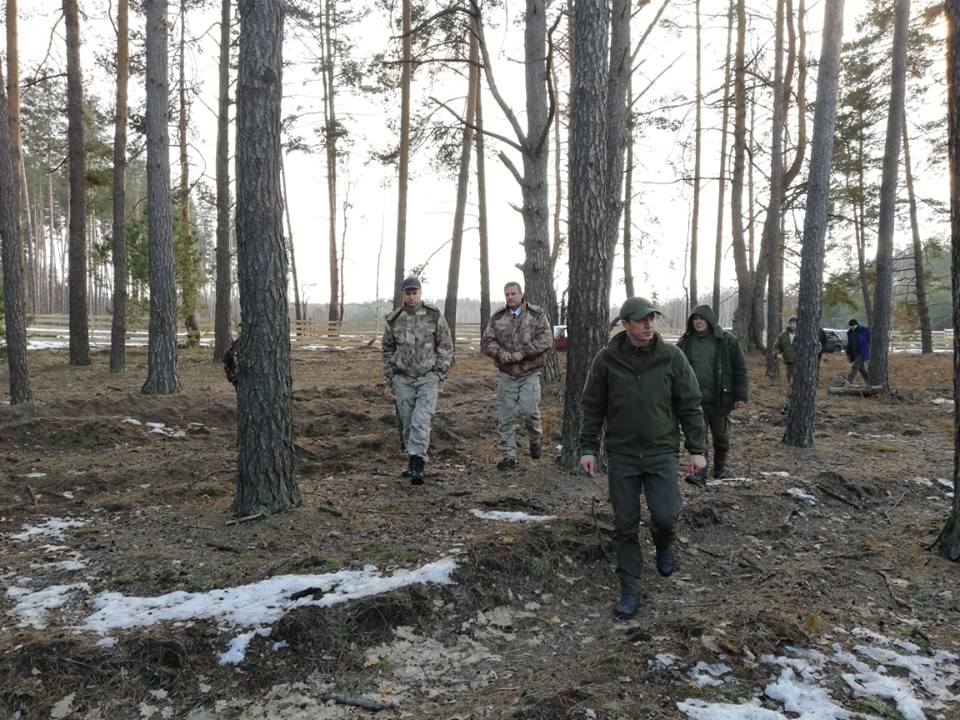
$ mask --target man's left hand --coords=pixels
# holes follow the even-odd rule
[[[704,455],[698,454],[690,455],[689,474],[693,475],[697,474],[706,467],[706,459]]]
[[[519,362],[524,358],[524,354],[520,351],[516,351],[511,354],[512,361],[515,362]]]

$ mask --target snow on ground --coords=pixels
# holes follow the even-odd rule
[[[270,635],[270,626],[291,609],[310,606],[325,607],[365,597],[384,593],[414,584],[451,584],[451,575],[457,566],[454,560],[446,558],[412,570],[400,570],[382,577],[374,566],[319,575],[286,575],[270,577],[257,583],[199,593],[179,591],[155,597],[126,596],[116,592],[102,592],[89,601],[95,611],[84,620],[79,628],[106,636],[113,631],[148,626],[167,621],[216,620],[219,625],[245,630],[233,638],[220,658],[223,665],[242,662],[248,643],[256,636]],[[66,585],[57,585],[34,591],[19,585],[7,589],[7,596],[18,603],[9,611],[24,625],[46,627],[46,614],[69,603],[74,593],[88,593],[90,588],[85,582]]]
[[[492,511],[484,511],[477,509],[471,509],[470,513],[479,519],[496,521],[511,522],[546,522],[556,519],[556,516],[550,515],[542,516],[532,515],[522,512]]]
[[[960,680],[957,654],[944,651],[923,652],[916,644],[891,639],[868,630],[858,629],[852,633],[854,638],[867,641],[855,645],[849,652],[838,642],[827,650],[787,647],[785,655],[761,657],[761,665],[773,671],[768,684],[747,703],[710,702],[702,699],[688,699],[677,703],[678,710],[692,720],[850,720],[876,718],[849,709],[844,705],[854,699],[865,698],[874,704],[883,702],[903,720],[926,720],[955,717],[960,709],[960,697],[951,690]],[[722,666],[709,666],[701,661],[689,670],[689,675],[702,686],[737,683],[735,676],[719,671]],[[839,677],[846,687],[841,691],[835,682]]]
[[[23,525],[23,532],[10,534],[7,535],[8,538],[18,542],[22,542],[27,541],[37,536],[48,536],[56,538],[61,538],[65,530],[86,525],[86,521],[69,518],[66,519],[53,517],[46,519],[46,521],[37,526]]]
[[[787,490],[787,494],[799,500],[812,504],[816,504],[817,500],[816,496],[815,496],[804,489],[799,487],[792,487]]]

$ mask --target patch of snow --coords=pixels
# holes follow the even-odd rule
[[[97,640],[96,645],[100,647],[109,648],[114,648],[118,643],[117,638],[112,636],[106,636],[108,637],[103,637]]]
[[[954,483],[950,480],[943,478],[936,478],[937,482],[944,487],[952,491],[954,488]]]
[[[74,710],[73,704],[75,693],[70,693],[57,702],[51,709],[50,714],[51,720],[62,720],[72,714]]]
[[[86,521],[69,518],[66,519],[53,517],[48,519],[42,524],[37,526],[23,525],[23,532],[8,535],[7,537],[17,542],[26,541],[36,536],[45,535],[57,538],[61,538],[65,530],[86,525]]]
[[[73,583],[75,584],[56,585],[32,592],[28,588],[18,587],[8,587],[6,595],[18,603],[10,610],[10,614],[20,618],[19,627],[24,627],[28,626],[41,629],[46,627],[46,616],[49,611],[64,606],[69,600],[71,595],[76,592],[88,592],[90,586],[86,583]]]
[[[547,522],[556,519],[556,516],[550,515],[542,516],[532,515],[522,512],[490,511],[482,511],[478,509],[471,509],[470,513],[479,519],[508,522]]]
[[[932,487],[933,484],[931,480],[927,478],[917,476],[912,478],[913,482],[924,487]]]
[[[30,563],[30,569],[38,569],[57,570],[71,572],[79,571],[86,568],[87,564],[79,559],[79,555],[76,559],[47,563]]]
[[[795,498],[806,502],[810,504],[816,504],[817,498],[804,489],[798,487],[794,487],[787,490],[787,494]]]
[[[785,716],[778,712],[761,707],[756,699],[747,704],[739,705],[724,703],[713,703],[695,699],[690,699],[676,703],[678,710],[694,720],[786,720]]]
[[[941,397],[937,397],[932,400],[932,404],[943,405],[953,405],[955,401],[951,399]]]
[[[449,584],[453,582],[451,576],[457,565],[453,559],[446,558],[412,570],[399,570],[388,576],[381,576],[373,565],[358,571],[344,571],[319,575],[286,575],[270,577],[257,583],[199,593],[178,591],[155,597],[128,597],[116,592],[99,593],[91,602],[95,610],[82,624],[82,629],[105,634],[114,630],[151,626],[162,621],[184,621],[196,619],[213,619],[226,626],[252,629],[252,633],[243,633],[236,637],[222,657],[242,659],[242,652],[255,634],[278,620],[291,609],[310,606],[325,607],[390,591],[414,584]],[[293,595],[309,589],[315,591],[292,601]]]
[[[125,423],[137,426],[142,426],[143,424],[142,422],[136,419],[128,417],[123,419],[122,422]]]
[[[27,473],[21,476],[25,478],[37,478],[46,477],[46,472],[35,471],[33,472]]]
[[[261,627],[235,636],[230,642],[227,649],[219,656],[219,665],[236,665],[243,661],[248,646],[252,639],[257,636],[265,637],[271,635],[272,629],[268,627]]]
[[[648,664],[658,669],[664,669],[672,667],[675,663],[677,659],[674,655],[667,653],[661,653],[656,655],[653,660],[648,661]]]
[[[719,686],[723,684],[722,677],[726,674],[731,672],[731,668],[723,663],[713,664],[709,664],[703,661],[699,661],[689,672],[691,679],[701,687],[708,686]]]
[[[773,477],[788,478],[790,477],[790,473],[786,471],[761,471],[760,474],[765,477]]]

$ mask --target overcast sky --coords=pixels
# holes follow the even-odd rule
[[[692,104],[671,111],[680,128],[642,128],[634,141],[638,165],[634,179],[634,264],[637,292],[668,298],[683,295],[693,188],[679,178],[692,175]],[[386,148],[393,140],[387,123],[398,113],[399,97],[386,103],[343,95],[338,111],[352,138],[349,159],[339,178],[340,207],[348,194],[351,205],[347,215],[345,281],[346,302],[361,302],[392,295],[397,194],[395,172],[369,161],[369,150]],[[436,250],[425,272],[425,297],[438,298],[444,296],[449,256],[446,245],[452,229],[456,187],[453,177],[439,177],[430,164],[432,149],[426,145],[412,158],[408,216],[406,268],[421,264]],[[285,160],[300,283],[309,302],[325,302],[328,297],[326,170],[323,155],[292,152]],[[655,111],[662,98],[693,98],[695,52],[692,2],[675,0],[664,17],[677,23],[672,29],[656,28],[641,53],[633,87],[640,88],[669,67],[637,107],[640,112]],[[200,84],[202,97],[192,105],[192,176],[205,173],[212,186],[214,165],[218,9],[191,12],[187,34],[204,38],[188,55],[189,73]],[[495,155],[504,146],[489,139],[487,160],[492,294],[497,300],[504,281],[523,278],[515,265],[523,260],[521,215],[511,206],[520,202],[520,189]],[[523,1],[506,0],[505,7],[492,14],[488,40],[502,93],[523,121],[522,22]],[[704,109],[703,185],[701,194],[699,286],[707,291],[712,285],[720,132],[720,109]],[[285,71],[284,114],[305,113],[296,130],[309,139],[322,121],[320,81],[301,64]],[[60,15],[60,0],[21,1],[21,63],[25,73],[46,52],[52,25]],[[92,67],[90,52],[114,41],[106,22],[107,0],[83,5],[88,15],[82,19],[85,83],[112,104],[113,86]],[[703,2],[703,86],[705,94],[721,85],[726,35],[726,15],[711,16],[723,3]],[[474,179],[471,184],[460,278],[460,296],[478,298],[480,292]],[[347,29],[362,55],[395,44],[386,16],[374,13],[360,28]],[[421,108],[429,106],[431,94],[461,109],[465,93],[455,76],[435,87],[422,71],[414,77],[414,104]],[[752,0],[749,4],[757,31],[748,40],[754,52],[772,44],[772,0]],[[807,13],[808,55],[818,57],[823,1],[810,0]],[[511,132],[488,92],[483,99],[486,126],[507,135]],[[864,2],[847,0],[844,37],[850,38]],[[660,2],[652,2],[636,16],[634,38],[646,28]],[[770,160],[758,155],[756,202],[765,203],[764,175]],[[618,304],[625,296],[619,245],[612,302]],[[727,247],[723,264],[724,286],[734,285],[732,254]],[[57,63],[63,58],[62,20],[54,35],[52,55]],[[285,46],[285,60],[303,59],[303,47],[293,41]],[[919,183],[924,183],[922,144],[917,143],[915,165]],[[566,263],[561,263],[556,279],[559,295],[568,284]],[[928,97],[930,115],[943,112],[940,93]],[[816,68],[810,69],[808,100],[815,97]],[[131,85],[131,104],[143,96],[136,78]],[[769,133],[768,120],[758,116],[758,133]],[[730,225],[728,208],[723,219],[727,246]],[[338,244],[343,238],[343,216],[338,219]],[[945,188],[937,177],[925,182]],[[796,278],[788,265],[787,284]],[[837,257],[830,270],[839,270]],[[756,229],[759,243],[761,216]]]

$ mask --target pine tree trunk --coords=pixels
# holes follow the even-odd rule
[[[621,223],[625,151],[628,140],[627,129],[628,108],[626,102],[629,79],[632,73],[631,38],[630,25],[632,6],[630,0],[612,0],[610,14],[610,53],[606,101],[607,118],[606,127],[606,198],[607,216],[605,233],[608,241],[607,256],[607,306],[610,302],[609,295],[618,234]],[[602,317],[605,325],[609,319],[606,312]]]
[[[82,82],[81,76],[79,43],[79,20],[77,0],[62,0],[66,29],[67,57],[67,82],[70,207],[69,224],[69,291],[70,365],[86,365],[90,363],[89,346],[87,285],[87,250],[85,230],[86,216],[86,199],[85,192],[86,170],[84,143]]]
[[[798,329],[798,349],[793,378],[789,392],[789,409],[783,443],[797,447],[812,447],[814,443],[814,425],[819,325],[822,307],[823,264],[832,155],[843,21],[843,0],[825,3],[822,44],[818,78],[801,256]]]
[[[728,9],[728,20],[724,75],[720,165],[718,176],[718,195],[714,263],[712,305],[719,321],[721,309],[721,274],[723,250],[723,230],[724,206],[727,172],[727,154],[730,96],[729,90],[731,77],[731,52],[734,9],[734,0],[730,0],[730,5]]]
[[[405,273],[405,248],[410,142],[410,99],[412,79],[411,26],[411,0],[401,0],[402,6],[401,35],[402,50],[401,67],[401,103],[398,172],[398,200],[396,250],[394,276],[393,305],[398,308],[402,303],[402,294],[401,287]]]
[[[735,118],[734,139],[734,163],[731,193],[731,224],[735,266],[738,285],[738,300],[733,322],[733,331],[742,342],[747,342],[749,336],[751,312],[751,270],[748,264],[744,232],[743,198],[746,152],[746,82],[745,51],[746,17],[744,0],[737,0],[736,10],[737,16],[737,40],[734,67],[734,114]]]
[[[945,0],[947,26],[947,97],[948,119],[948,152],[950,188],[952,302],[954,342],[953,351],[954,397],[954,446],[953,475],[954,489],[951,512],[939,536],[938,550],[941,555],[953,561],[960,560],[960,0]]]
[[[31,401],[32,395],[27,360],[27,348],[24,293],[24,274],[21,232],[19,221],[16,174],[10,152],[0,152],[0,242],[2,258],[6,352],[8,366],[10,401],[11,405]],[[0,148],[10,148],[10,123],[0,121]],[[8,110],[2,77],[0,77],[0,118],[8,117]]]
[[[571,472],[577,468],[579,459],[579,436],[582,414],[579,400],[593,358],[607,343],[607,325],[598,321],[608,315],[607,269],[609,261],[609,242],[605,234],[608,216],[607,195],[607,130],[608,52],[607,19],[603,0],[577,0],[574,19],[575,67],[572,93],[573,128],[570,152],[568,217],[570,264],[568,335],[578,340],[568,345],[560,465]]]
[[[895,0],[895,19],[889,107],[880,194],[880,203],[876,263],[876,282],[874,296],[874,315],[870,343],[870,358],[868,366],[868,380],[871,385],[888,388],[888,357],[891,316],[893,276],[893,237],[895,230],[896,197],[902,127],[904,116],[907,43],[909,24],[910,0]]]
[[[480,279],[480,329],[486,328],[489,323],[491,312],[488,223],[486,197],[486,185],[482,101],[482,75],[478,73],[476,79],[476,123],[478,131],[475,135],[475,142],[477,161],[477,188],[479,244]],[[472,20],[471,26],[476,33],[476,19]]]
[[[623,204],[624,210],[623,233],[623,257],[625,290],[627,298],[635,296],[634,280],[632,264],[632,198],[634,163],[634,147],[633,124],[632,117],[628,115],[628,127],[626,149],[626,165]],[[633,108],[632,74],[628,80],[627,99],[627,108]]]
[[[464,221],[470,174],[470,162],[473,145],[473,138],[476,115],[476,104],[479,52],[477,35],[470,30],[469,35],[469,62],[467,99],[465,112],[466,120],[462,130],[462,140],[453,228],[452,232],[446,296],[444,307],[444,316],[453,337],[456,337],[457,306]]]
[[[284,158],[281,155],[281,175],[283,195],[284,214],[286,222],[287,234],[287,247],[291,271],[292,282],[294,293],[294,305],[295,319],[298,324],[297,332],[299,333],[299,324],[303,319],[300,297],[294,240],[290,215],[289,199],[287,189]]]
[[[35,293],[33,279],[35,275],[35,263],[32,250],[32,231],[28,190],[24,168],[20,127],[20,88],[19,77],[17,0],[6,0],[6,11],[7,86],[6,86],[8,130],[11,151],[13,190],[17,195],[18,220],[20,245],[25,252],[26,258],[24,286],[24,303],[27,312],[35,311]]]
[[[564,243],[561,227],[563,204],[562,157],[561,112],[555,110],[553,119],[554,163],[554,202],[553,225],[553,242],[550,255],[550,270],[551,278],[556,277],[557,265]],[[551,319],[555,322],[559,322],[559,309],[556,304],[556,292],[553,296],[554,304],[548,311]],[[558,94],[559,83],[555,65],[552,70],[553,87]]]
[[[237,395],[238,440],[237,490],[234,507],[237,516],[276,512],[300,504],[301,498],[294,474],[294,460],[286,251],[284,242],[281,189],[282,8],[279,3],[243,0],[239,4],[241,22],[237,93],[237,131],[236,142],[238,275],[243,326],[238,349],[239,381]]]
[[[321,30],[321,64],[324,93],[325,147],[327,170],[328,230],[328,255],[330,290],[328,314],[328,334],[338,334],[340,317],[339,302],[339,272],[337,250],[337,183],[338,179],[337,156],[337,142],[339,131],[335,103],[335,81],[334,72],[336,60],[334,44],[332,40],[333,26],[333,0],[324,0],[324,19]]]
[[[179,391],[176,327],[176,296],[171,218],[169,142],[168,125],[169,120],[167,22],[167,0],[146,0],[146,113],[150,301],[147,376],[141,392],[148,394],[171,394]]]
[[[696,52],[695,117],[695,136],[694,141],[695,149],[693,199],[691,226],[690,257],[690,290],[689,307],[693,308],[699,304],[699,296],[697,278],[699,219],[700,203],[701,163],[702,109],[701,46],[701,33],[700,0],[695,0]]]
[[[110,370],[114,373],[125,373],[125,349],[127,310],[127,280],[128,274],[126,248],[125,200],[127,126],[128,113],[127,102],[127,89],[129,72],[128,51],[128,0],[118,0],[117,23],[117,82],[116,93],[113,182],[113,201],[112,236],[114,279],[113,286]]]
[[[905,178],[908,195],[910,220],[912,233],[913,259],[915,279],[915,288],[921,333],[921,354],[929,354],[933,352],[932,341],[932,334],[924,271],[923,249],[920,234],[917,207],[911,163],[909,143],[909,136],[905,116],[902,124]]]
[[[779,288],[779,263],[781,239],[782,178],[783,174],[782,152],[784,83],[783,78],[784,10],[785,0],[777,0],[775,27],[775,54],[771,138],[771,151],[770,192],[761,243],[761,257],[755,277],[753,305],[755,320],[759,318],[763,307],[764,279],[759,266],[766,264],[769,289],[767,307],[767,324],[766,343],[762,335],[762,325],[756,321],[754,325],[754,343],[765,351],[768,377],[776,377],[778,373],[775,345],[781,323]]]
[[[229,145],[229,105],[231,0],[221,0],[220,40],[218,74],[218,100],[216,154],[216,269],[215,332],[213,358],[214,362],[221,362],[232,340],[230,323],[232,274],[231,269],[230,236]]]
[[[188,144],[187,134],[188,124],[188,110],[185,73],[186,35],[185,31],[187,7],[187,0],[181,0],[180,11],[179,74],[178,152],[180,172],[179,205],[180,220],[179,229],[181,248],[181,256],[179,261],[185,265],[181,275],[181,288],[182,296],[181,309],[184,319],[188,347],[195,347],[199,345],[200,333],[196,315],[199,291],[198,283],[199,273],[194,273],[194,267],[199,261],[199,248],[195,247],[197,241],[192,230],[190,216]]]

